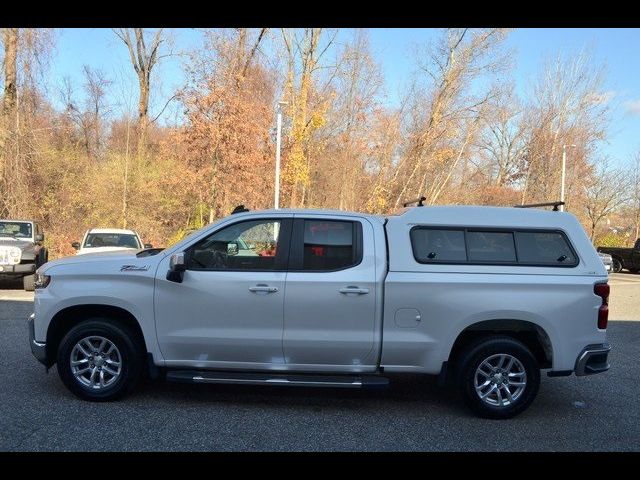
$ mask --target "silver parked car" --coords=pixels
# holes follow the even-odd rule
[[[611,255],[602,252],[598,252],[598,254],[604,265],[608,273],[612,273],[613,269],[613,260]]]

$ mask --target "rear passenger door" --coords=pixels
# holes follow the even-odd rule
[[[375,369],[377,357],[374,351],[374,332],[376,297],[375,258],[373,228],[366,220],[355,217],[330,218],[315,216],[295,217],[293,228],[285,295],[283,350],[288,368],[301,370],[350,371],[365,371]]]

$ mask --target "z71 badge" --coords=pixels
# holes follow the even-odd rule
[[[138,266],[134,265],[123,265],[120,270],[121,271],[147,271],[150,267],[147,265]]]

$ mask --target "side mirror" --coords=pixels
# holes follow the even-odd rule
[[[153,248],[153,245],[149,243],[145,243],[144,246],[145,249],[149,249]]]
[[[227,243],[227,255],[232,256],[238,255],[239,249],[237,242]]]
[[[169,267],[171,272],[182,272],[186,270],[185,260],[185,256],[184,251],[180,253],[176,253],[172,255],[170,259],[170,263]]]
[[[44,241],[44,234],[36,234],[34,238],[36,242],[40,242]]]
[[[73,242],[71,245],[74,249],[79,250],[80,248],[80,243],[76,241],[77,242]]]
[[[179,253],[176,253],[171,256],[169,266],[169,270],[167,273],[166,279],[170,281],[178,283],[182,283],[184,271],[186,270],[185,257],[184,251]]]

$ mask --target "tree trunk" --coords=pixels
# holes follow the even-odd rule
[[[3,32],[4,56],[4,87],[2,103],[2,114],[0,120],[0,191],[4,192],[0,200],[0,216],[9,212],[13,199],[12,192],[8,190],[11,185],[12,145],[10,140],[14,136],[10,133],[16,129],[17,102],[17,64],[18,42],[18,28],[4,28]],[[20,174],[23,172],[15,172]]]
[[[149,123],[148,111],[149,107],[149,98],[150,92],[149,79],[146,74],[146,72],[140,72],[139,77],[139,86],[140,94],[138,108],[138,159],[139,161],[144,159],[146,153],[147,135]]]
[[[18,28],[6,28],[3,32],[5,75],[4,83],[3,106],[3,115],[5,118],[10,117],[15,113],[17,102],[17,64]]]

